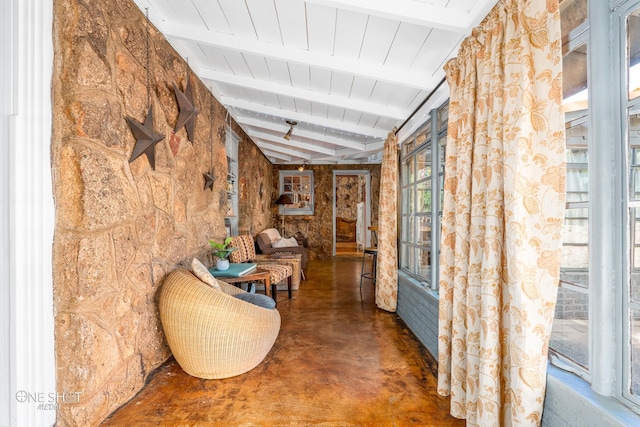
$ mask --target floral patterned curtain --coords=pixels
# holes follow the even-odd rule
[[[381,172],[378,221],[378,247],[376,277],[376,305],[380,308],[392,312],[396,312],[397,302],[398,276],[397,259],[397,229],[398,171],[397,138],[394,132],[390,132],[384,144]]]
[[[438,392],[451,397],[451,415],[466,419],[469,426],[540,425],[546,382],[547,352],[556,302],[565,200],[565,164],[564,121],[561,112],[561,39],[558,0],[500,0],[483,22],[461,45],[457,58],[446,64],[445,69],[451,90],[445,173],[445,183],[440,260],[439,355]]]

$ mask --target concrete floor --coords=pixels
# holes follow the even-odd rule
[[[289,301],[284,291],[279,291],[278,306],[282,319],[281,331],[273,348],[264,361],[253,370],[240,376],[221,380],[204,380],[188,376],[172,358],[157,370],[144,389],[133,399],[104,422],[103,426],[402,426],[464,426],[464,421],[449,416],[449,399],[436,394],[436,362],[395,314],[375,308],[373,286],[370,281],[364,282],[361,294],[359,290],[360,257],[309,262],[305,280]]]

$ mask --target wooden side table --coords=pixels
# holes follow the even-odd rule
[[[259,281],[263,281],[265,286],[265,295],[269,296],[275,299],[274,296],[275,293],[270,282],[270,271],[258,268],[253,271],[242,276],[235,277],[227,276],[216,276],[216,278],[230,284],[237,284],[241,283]],[[275,287],[275,284],[272,285]]]

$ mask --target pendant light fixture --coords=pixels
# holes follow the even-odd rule
[[[285,134],[283,138],[286,140],[290,140],[291,135],[293,130],[293,127],[297,125],[298,124],[296,121],[290,120],[286,120],[286,122],[290,127],[286,134]]]

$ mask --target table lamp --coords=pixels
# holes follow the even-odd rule
[[[282,237],[285,237],[285,228],[284,230],[285,224],[284,205],[291,204],[293,204],[293,202],[288,194],[281,194],[277,200],[276,199],[275,204],[279,206],[280,212],[282,216],[282,231],[281,233]]]

